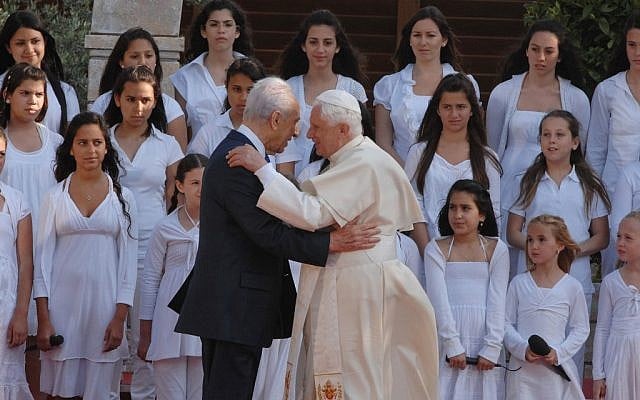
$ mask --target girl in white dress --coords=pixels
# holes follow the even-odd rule
[[[509,271],[509,258],[506,244],[497,238],[498,230],[489,193],[483,186],[472,180],[459,180],[451,187],[438,221],[442,239],[431,241],[426,248],[424,264],[428,295],[436,315],[439,340],[440,374],[440,399],[504,399],[504,370],[495,367],[497,362],[504,364],[502,349],[505,320],[505,302]],[[466,363],[466,357],[478,358],[477,365],[472,367]]]
[[[403,27],[400,41],[393,57],[397,73],[385,76],[377,82],[374,88],[374,99],[376,130],[376,143],[395,158],[403,166],[410,147],[416,142],[419,128],[428,105],[442,77],[461,71],[459,56],[456,46],[456,38],[446,19],[439,9],[433,6],[428,6],[419,10]],[[477,100],[481,97],[478,85],[472,75],[467,75],[473,84]]]
[[[62,63],[56,49],[55,40],[47,31],[37,16],[28,11],[16,11],[7,18],[0,32],[0,75],[0,82],[5,78],[7,70],[16,63],[24,62],[41,69],[46,73],[47,108],[42,124],[52,131],[64,134],[68,123],[80,110],[76,93],[72,86],[64,82],[64,72]]]
[[[232,129],[237,129],[242,124],[244,111],[247,97],[255,82],[266,77],[264,69],[261,63],[257,59],[250,57],[235,60],[229,67],[226,74],[226,81],[227,96],[225,102],[225,107],[227,111],[208,122],[194,136],[187,149],[187,153],[200,154],[210,156],[220,143]]]
[[[140,340],[137,351],[140,358],[153,362],[157,400],[200,400],[202,396],[203,373],[201,355],[201,343],[199,337],[175,333],[174,328],[179,316],[167,306],[192,269],[197,251],[199,235],[200,195],[202,175],[208,159],[200,154],[189,154],[178,164],[175,182],[176,187],[171,203],[170,214],[159,222],[156,226],[150,240],[145,260],[141,298],[140,325]],[[184,204],[178,207],[178,192],[184,194]]]
[[[640,358],[640,212],[634,211],[625,216],[619,226],[617,241],[618,257],[623,266],[603,279],[600,289],[598,313],[593,352],[593,391],[594,399],[621,400],[640,398],[640,366],[638,362]]]
[[[20,63],[10,68],[0,90],[3,94],[0,100],[0,126],[5,128],[7,136],[6,166],[0,173],[0,181],[19,190],[23,194],[25,202],[31,206],[31,215],[33,226],[37,227],[42,199],[47,191],[56,184],[54,173],[55,151],[62,142],[62,137],[38,122],[42,120],[47,111],[46,75],[42,70],[25,63]],[[37,351],[33,350],[26,353],[27,377],[34,396],[38,394],[39,367],[40,363]],[[28,346],[35,344],[36,324],[36,310],[34,301],[30,299],[28,316],[29,328]]]
[[[140,206],[138,218],[138,276],[142,276],[143,264],[152,230],[157,223],[164,218],[173,192],[177,163],[183,156],[180,146],[174,137],[160,131],[156,125],[165,117],[155,106],[162,92],[153,72],[146,65],[124,68],[113,87],[113,99],[105,114],[114,148],[118,152],[121,164],[121,184],[133,192],[136,201]],[[153,399],[155,388],[151,363],[147,363],[137,357],[137,349],[139,334],[139,297],[142,280],[138,278],[134,303],[130,311],[131,340],[130,353],[133,360],[133,376],[130,389],[133,399]]]
[[[118,183],[118,154],[112,146],[105,123],[98,114],[87,112],[78,115],[71,121],[65,140],[57,151],[55,178],[60,182],[45,195],[36,241],[36,254],[34,290],[38,311],[38,347],[42,350],[41,391],[50,395],[65,398],[81,397],[93,400],[105,400],[110,398],[112,376],[120,370],[121,360],[127,353],[127,342],[124,333],[127,310],[133,303],[136,275],[136,252],[137,248],[136,207],[132,193]],[[52,335],[63,335],[64,343],[57,347],[51,347],[49,339]]]
[[[580,121],[580,143],[586,143],[586,132],[589,122],[590,106],[586,94],[579,88],[583,80],[576,51],[567,37],[564,28],[556,21],[537,21],[530,28],[517,50],[508,56],[502,74],[502,82],[491,92],[487,108],[486,122],[489,144],[498,155],[504,170],[501,198],[503,221],[502,232],[505,232],[507,212],[513,203],[511,187],[516,186],[515,177],[530,166],[539,152],[538,131],[539,123],[547,112],[557,109],[563,109],[571,112]]]
[[[506,326],[504,343],[511,355],[509,366],[519,371],[507,372],[507,399],[532,400],[543,399],[566,400],[584,399],[582,384],[572,357],[584,344],[589,334],[589,321],[587,308],[580,282],[567,273],[579,247],[571,238],[566,225],[561,218],[544,214],[533,219],[528,226],[526,245],[527,260],[529,271],[518,275],[511,282],[507,291],[506,308]],[[531,335],[539,335],[551,348],[547,355],[534,354],[528,344]],[[560,365],[571,381],[566,380],[553,369]]]
[[[620,186],[617,185],[618,180],[625,176],[624,167],[630,163],[637,162],[640,157],[640,136],[637,129],[640,124],[640,65],[636,62],[640,45],[640,11],[636,10],[629,16],[621,33],[617,48],[612,56],[609,72],[612,76],[599,83],[594,92],[591,107],[591,119],[589,125],[586,153],[587,160],[602,179],[612,199],[616,198],[616,192]],[[602,277],[613,271],[616,257],[614,244],[612,243],[602,255]],[[621,218],[632,209],[628,209],[611,221],[611,235],[614,236]]]
[[[443,78],[436,90],[424,116],[418,137],[418,142],[411,147],[405,165],[405,171],[411,181],[427,225],[428,237],[432,239],[439,238],[438,225],[438,215],[446,200],[446,195],[454,182],[461,179],[474,179],[490,191],[495,216],[498,218],[501,168],[498,160],[492,150],[487,147],[486,134],[482,120],[482,112],[470,80],[464,74],[453,74]],[[427,242],[418,235],[416,239],[421,253]]]
[[[0,251],[0,329],[0,336],[3,340],[0,346],[0,398],[4,400],[33,400],[25,376],[25,343],[28,331],[27,316],[33,276],[32,243],[32,232],[30,210],[20,191],[0,182]],[[0,128],[0,172],[4,165],[7,146],[7,140],[4,131]]]
[[[176,99],[183,109],[187,118],[187,124],[191,129],[191,134],[195,135],[205,123],[224,112],[224,102],[226,95],[225,82],[226,70],[235,59],[253,55],[253,50],[247,18],[241,8],[234,2],[230,0],[213,0],[204,6],[192,24],[190,29],[186,52],[186,58],[190,62],[182,67],[170,78],[176,90]]]
[[[516,249],[525,250],[527,224],[535,217],[542,214],[562,215],[572,237],[578,243],[579,247],[569,273],[582,284],[588,308],[590,310],[594,287],[591,279],[590,256],[605,248],[609,241],[608,214],[611,208],[609,199],[603,184],[584,159],[580,144],[579,133],[579,123],[569,112],[562,110],[555,110],[545,116],[540,125],[540,146],[542,150],[533,164],[519,180],[512,190],[517,191],[516,202],[509,212],[507,236],[510,244]],[[581,377],[583,369],[584,348],[576,354],[575,361]],[[526,269],[526,258],[521,250],[517,270],[523,273]]]
[[[334,89],[343,90],[351,94],[361,103],[366,103],[367,97],[362,83],[365,78],[361,68],[363,62],[359,52],[350,42],[338,18],[330,10],[317,10],[310,14],[302,23],[296,35],[287,45],[279,62],[281,76],[290,86],[300,106],[300,122],[299,135],[293,139],[300,157],[295,165],[295,175],[292,164],[279,166],[279,172],[296,176],[309,164],[313,141],[306,136],[309,129],[309,120],[313,102],[317,95],[327,90]],[[290,155],[295,149],[288,145],[283,155]]]
[[[160,51],[152,35],[143,28],[137,27],[128,30],[120,35],[107,61],[100,81],[99,96],[90,107],[91,111],[103,114],[112,100],[112,91],[114,83],[123,68],[141,65],[147,65],[154,73],[158,82],[162,82],[163,72],[160,60]],[[183,110],[176,100],[168,95],[163,93],[156,106],[159,109],[164,111],[166,118],[166,125],[159,125],[159,129],[175,137],[184,151],[187,145],[187,129]]]

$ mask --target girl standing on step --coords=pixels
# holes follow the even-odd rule
[[[532,219],[527,227],[526,248],[528,271],[513,278],[507,291],[506,308],[506,326],[504,339],[505,347],[511,354],[509,368],[518,370],[507,373],[506,399],[532,400],[543,399],[572,400],[584,400],[581,382],[572,358],[585,343],[589,334],[589,320],[587,307],[580,282],[568,274],[572,262],[579,249],[578,245],[573,241],[563,220],[559,217],[543,214]],[[552,348],[546,356],[535,354],[527,343],[532,335],[539,335]],[[571,381],[566,380],[553,370],[556,366],[561,366]]]
[[[609,68],[610,77],[599,83],[593,94],[591,118],[589,125],[586,155],[588,161],[603,181],[611,197],[615,197],[616,183],[623,176],[622,168],[628,164],[638,160],[640,152],[640,136],[637,129],[640,124],[640,65],[637,61],[640,57],[640,10],[634,10],[626,22]],[[603,276],[614,270],[615,260],[615,249],[612,244],[603,254]],[[618,225],[611,224],[613,236]]]
[[[183,109],[187,119],[187,124],[191,129],[191,134],[195,135],[205,123],[224,112],[224,102],[226,95],[225,81],[226,71],[230,64],[236,59],[253,55],[253,48],[247,19],[242,9],[234,2],[230,0],[214,0],[206,4],[193,23],[190,29],[186,57],[190,62],[182,67],[170,78],[176,90],[176,99]]]
[[[590,309],[594,288],[591,277],[590,256],[606,247],[609,239],[608,214],[611,208],[609,199],[603,184],[585,160],[580,145],[578,120],[565,110],[555,110],[543,117],[539,130],[539,138],[541,150],[535,161],[519,179],[519,184],[515,188],[517,200],[509,213],[507,228],[507,237],[511,245],[517,249],[525,250],[527,237],[525,233],[528,225],[533,218],[542,214],[562,215],[570,233],[579,246],[569,272],[582,284],[587,305]],[[584,347],[574,357],[580,376],[582,376],[584,353]],[[526,256],[521,251],[517,272],[526,271]]]
[[[446,202],[440,212],[438,223],[442,239],[431,241],[426,248],[424,264],[428,296],[432,303],[437,320],[440,353],[440,395],[442,400],[453,399],[504,399],[504,371],[494,366],[497,362],[505,363],[502,348],[505,319],[505,302],[509,273],[509,260],[507,245],[497,238],[498,230],[489,193],[483,186],[472,180],[460,180],[455,182],[449,191]],[[472,367],[466,364],[466,357],[477,357],[478,364]]]
[[[144,263],[144,272],[142,277],[140,321],[140,340],[137,351],[139,358],[153,362],[157,400],[200,400],[202,396],[203,373],[201,355],[201,343],[199,337],[176,333],[174,328],[179,316],[167,306],[192,269],[197,251],[199,235],[200,195],[203,171],[208,159],[200,154],[189,154],[178,163],[175,181],[175,190],[171,200],[170,213],[157,224],[151,237]],[[184,195],[184,204],[178,206],[178,192]]]
[[[127,354],[127,339],[124,333],[127,310],[133,303],[136,276],[137,220],[135,200],[131,192],[119,184],[118,154],[113,147],[105,123],[97,113],[85,112],[78,115],[71,121],[64,141],[57,151],[55,175],[59,183],[46,194],[42,206],[42,213],[36,239],[34,293],[38,310],[38,329],[37,340],[42,358],[41,391],[57,398],[84,398],[88,400],[109,400],[112,377],[120,371],[121,361]],[[64,344],[52,348],[49,340],[52,335],[63,335]]]
[[[21,192],[5,184],[0,181],[0,250],[0,319],[0,336],[3,340],[0,346],[0,398],[7,400],[33,400],[25,375],[25,342],[27,338],[28,328],[27,318],[33,277],[32,240],[32,230],[30,210]],[[0,173],[4,165],[7,147],[7,137],[0,127]]]
[[[456,46],[456,38],[444,15],[435,6],[428,6],[419,10],[403,27],[400,41],[393,57],[397,72],[383,77],[374,87],[374,97],[376,136],[376,143],[391,155],[403,166],[410,148],[417,140],[419,129],[429,103],[442,78],[461,70],[459,56]],[[478,85],[472,76],[468,75],[474,89],[476,98],[481,98]]]
[[[30,206],[33,226],[37,228],[40,212],[40,206],[46,192],[55,185],[54,167],[56,150],[63,140],[61,136],[40,123],[47,112],[47,80],[45,72],[38,68],[26,63],[20,63],[11,67],[5,75],[0,92],[0,127],[6,130],[6,156],[5,167],[0,173],[0,181],[20,191],[26,204]],[[34,397],[39,394],[40,363],[37,350],[26,351],[27,378]],[[35,302],[30,299],[28,316],[29,330],[28,346],[35,344],[36,327],[36,311]]]
[[[205,155],[210,156],[220,143],[232,129],[236,129],[242,124],[244,111],[247,97],[255,82],[266,77],[264,69],[262,65],[258,60],[251,57],[235,60],[229,67],[226,74],[226,80],[227,96],[225,102],[225,107],[228,107],[227,111],[208,122],[197,133],[189,144],[187,151],[188,153]]]
[[[27,63],[44,71],[46,75],[47,110],[41,122],[51,131],[64,134],[68,123],[80,110],[77,96],[73,87],[62,81],[64,77],[63,65],[57,52],[54,38],[47,31],[37,16],[28,11],[16,11],[7,18],[0,32],[0,75],[0,81],[4,80],[8,69],[16,63]]]
[[[145,65],[154,72],[157,82],[162,82],[163,72],[160,60],[160,51],[154,39],[150,33],[142,28],[136,27],[128,30],[120,35],[108,59],[100,81],[99,96],[90,107],[91,111],[104,114],[112,97],[112,90],[114,83],[121,71],[125,68],[140,65]],[[165,113],[167,122],[166,126],[156,126],[162,131],[174,136],[183,150],[187,147],[187,131],[184,113],[178,102],[164,92],[155,107]]]
[[[281,76],[291,87],[301,109],[299,135],[293,139],[300,157],[295,165],[295,177],[309,164],[313,146],[312,140],[307,137],[310,115],[314,99],[322,92],[332,89],[343,90],[351,94],[361,103],[366,103],[367,97],[362,83],[365,79],[361,67],[363,60],[360,54],[350,42],[338,18],[330,10],[316,10],[303,21],[297,34],[287,45],[279,62]],[[291,142],[280,157],[289,157],[293,151]],[[290,165],[280,165],[279,170],[284,173],[293,173]]]
[[[598,316],[594,341],[593,356],[593,399],[622,400],[640,398],[640,366],[637,362],[640,358],[640,212],[634,210],[622,219],[617,234],[617,251],[622,267],[605,277],[601,283],[599,295]]]
[[[522,41],[520,47],[507,58],[502,75],[502,82],[491,92],[487,108],[486,121],[489,145],[497,154],[504,169],[501,198],[502,215],[506,216],[515,199],[508,197],[512,193],[507,189],[516,185],[516,175],[523,172],[531,165],[539,151],[538,134],[537,130],[542,119],[548,112],[558,109],[570,111],[580,123],[580,142],[586,144],[586,132],[589,122],[590,105],[586,94],[579,88],[583,80],[579,65],[579,59],[562,26],[554,21],[538,21],[532,25]],[[501,232],[505,232],[506,218],[504,218]]]
[[[175,137],[166,134],[157,128],[165,118],[162,112],[155,107],[161,95],[161,90],[154,74],[146,65],[124,68],[114,85],[112,99],[105,113],[114,150],[118,152],[122,168],[120,180],[123,185],[132,191],[136,201],[140,206],[138,216],[138,275],[142,277],[143,263],[151,233],[155,225],[167,215],[166,211],[173,193],[177,162],[184,157]],[[142,278],[137,281],[134,303],[130,311],[131,339],[130,353],[133,359],[133,375],[131,387],[132,399],[153,399],[155,390],[152,366],[136,356],[139,336],[139,298]]]
[[[439,238],[438,223],[439,213],[446,200],[446,195],[454,182],[460,179],[473,179],[490,191],[494,214],[498,219],[501,167],[494,153],[487,145],[481,110],[472,82],[463,74],[457,73],[443,78],[436,89],[425,114],[419,131],[418,142],[410,148],[405,165],[405,171],[411,182],[424,215],[428,237],[432,239]],[[419,230],[414,230],[414,237],[421,253],[426,245]]]

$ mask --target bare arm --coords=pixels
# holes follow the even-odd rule
[[[525,249],[526,239],[526,234],[522,230],[525,222],[525,218],[516,214],[510,212],[508,217],[507,228],[507,240],[510,245],[516,248],[523,250]]]
[[[7,337],[9,348],[23,344],[26,339],[28,330],[27,317],[32,286],[33,278],[33,246],[31,216],[27,216],[18,222],[17,232],[18,231],[16,244],[17,248],[18,268],[18,283],[16,305],[7,330]]]
[[[591,237],[578,245],[580,249],[577,255],[579,257],[592,255],[607,247],[609,243],[609,225],[607,216],[591,219],[590,227]]]
[[[420,253],[421,257],[424,257],[424,250],[429,240],[428,229],[427,231],[426,223],[423,222],[419,223],[415,223],[413,231],[409,234],[416,244]]]
[[[184,116],[181,116],[169,122],[167,126],[167,133],[171,135],[176,139],[180,146],[183,153],[186,152],[188,141],[188,135],[186,123],[186,120]]]
[[[147,353],[150,345],[152,326],[152,320],[146,320],[140,319],[140,337],[137,350],[137,354],[140,359],[146,360]]]
[[[43,351],[47,351],[51,349],[49,338],[56,333],[55,329],[51,323],[48,308],[48,297],[40,297],[36,299],[37,315],[38,323],[36,340],[38,348]]]
[[[404,162],[393,146],[393,132],[394,132],[389,110],[385,109],[381,104],[376,105],[374,110],[376,129],[376,144],[388,153],[402,166],[404,166]]]
[[[120,346],[124,335],[124,323],[128,310],[128,305],[120,303],[116,304],[116,310],[113,317],[105,331],[103,349],[104,352],[112,351]]]

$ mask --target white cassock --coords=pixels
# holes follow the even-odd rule
[[[285,178],[275,174],[258,201],[258,207],[294,226],[311,231],[337,223],[342,226],[353,220],[360,224],[372,223],[381,230],[380,241],[373,249],[346,253],[330,253],[325,268],[302,265],[285,386],[285,400],[294,388],[297,399],[428,399],[438,399],[438,355],[436,325],[432,307],[422,287],[412,272],[396,258],[396,231],[413,230],[413,223],[424,222],[409,182],[401,167],[386,153],[368,139],[358,136],[346,144],[329,158],[331,166],[325,173],[305,181],[300,192]]]

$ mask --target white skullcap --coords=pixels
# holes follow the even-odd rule
[[[359,106],[358,101],[354,96],[342,90],[333,89],[325,91],[316,97],[317,101],[339,107],[341,107],[354,112],[361,117],[361,111]]]

